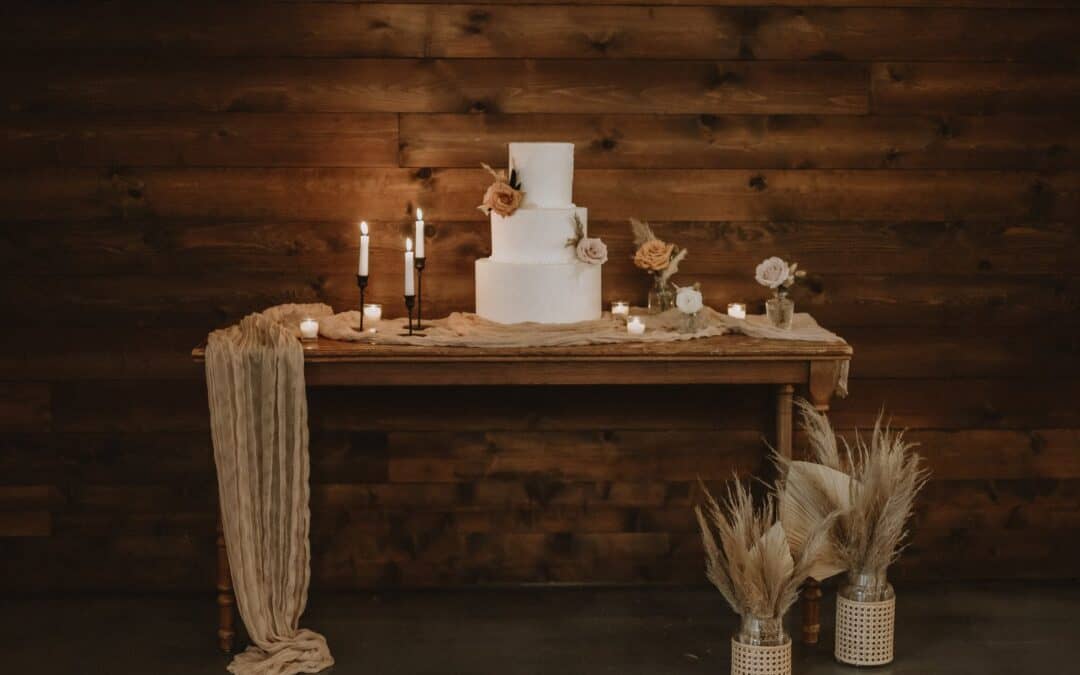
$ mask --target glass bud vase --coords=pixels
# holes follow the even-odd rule
[[[895,594],[892,586],[888,583],[884,570],[873,572],[850,572],[846,583],[840,587],[837,597],[835,657],[839,662],[860,666],[875,666],[890,663],[893,659],[895,628]]]
[[[778,292],[776,296],[766,301],[766,314],[770,322],[776,327],[785,330],[791,329],[794,313],[794,301],[789,298],[785,292]]]
[[[763,618],[751,616],[742,616],[739,632],[731,639],[731,675],[791,675],[791,641],[784,631],[783,622],[781,618]]]
[[[702,328],[703,323],[699,317],[699,313],[695,312],[696,313],[689,314],[683,313],[679,325],[679,332],[684,333],[695,333]]]
[[[648,310],[650,314],[658,314],[674,307],[675,293],[669,284],[662,282],[660,275],[655,275],[654,285],[648,296]]]

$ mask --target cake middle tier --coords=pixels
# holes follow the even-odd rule
[[[576,238],[575,213],[587,235],[587,209],[583,207],[545,209],[531,208],[520,208],[510,216],[504,217],[494,213],[491,217],[492,247],[491,259],[499,262],[518,263],[556,264],[576,261],[574,248],[567,243]]]

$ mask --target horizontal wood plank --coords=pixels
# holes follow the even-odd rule
[[[5,95],[7,112],[195,112],[226,111],[259,112],[407,112],[604,113],[614,108],[631,113],[770,113],[839,114],[865,113],[868,109],[869,79],[866,64],[834,62],[646,61],[471,59],[238,59],[226,61],[169,57],[161,59],[85,59],[77,64],[47,60],[34,69],[20,68],[6,74],[10,83]]]
[[[630,216],[660,221],[893,221],[900,212],[910,221],[1069,222],[1080,213],[1080,172],[852,170],[577,170],[574,201],[587,206],[594,220],[626,222]],[[192,221],[221,220],[274,222],[311,220],[355,223],[358,219],[395,221],[403,232],[417,202],[422,203],[433,224],[457,221],[484,222],[476,207],[490,178],[482,169],[134,169],[126,170],[48,169],[0,172],[0,197],[6,201],[8,222],[89,221],[116,218],[132,221]]]
[[[1044,114],[1056,111],[1066,113],[1080,105],[1080,74],[1072,63],[1042,64],[981,63],[908,63],[875,63],[872,67],[872,111],[876,114],[927,114],[934,113],[984,115],[1007,113],[1027,113]]]
[[[506,164],[508,142],[560,140],[575,143],[575,167],[614,169],[702,168],[795,169],[824,168],[981,168],[1076,168],[1080,159],[1068,149],[1080,146],[1080,132],[1071,116],[1004,116],[982,117],[865,116],[617,115],[501,115],[407,114],[401,116],[401,163],[409,167],[474,167],[483,162],[496,166]]]
[[[843,59],[998,60],[1075,58],[1078,54],[1069,29],[1078,18],[1074,11],[968,9],[888,6],[839,8],[817,7],[717,8],[706,2],[669,6],[567,4],[549,7],[504,3],[474,4],[330,3],[308,4],[281,3],[260,8],[259,31],[250,30],[250,8],[223,4],[200,7],[198,11],[177,7],[145,12],[138,2],[111,3],[105,11],[95,6],[45,6],[15,12],[5,47],[14,50],[112,50],[204,56],[383,57],[500,58],[787,59]]]

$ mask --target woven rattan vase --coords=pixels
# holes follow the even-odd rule
[[[849,583],[841,588],[837,597],[836,619],[835,658],[844,663],[859,666],[876,666],[890,663],[894,657],[895,619],[895,595],[892,587],[882,574],[854,574],[849,577]]]
[[[791,640],[783,631],[782,621],[778,619],[762,619],[743,616],[739,634],[732,638],[731,653],[731,675],[791,675]]]

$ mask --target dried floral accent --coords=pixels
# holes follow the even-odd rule
[[[767,619],[781,619],[798,597],[798,589],[825,544],[825,532],[831,521],[824,521],[799,554],[793,556],[783,525],[778,519],[774,500],[770,495],[760,509],[756,508],[749,489],[736,479],[729,487],[723,503],[718,503],[703,485],[704,508],[700,505],[695,507],[706,555],[706,574],[737,614]]]
[[[603,241],[598,238],[590,238],[585,236],[585,228],[578,215],[574,213],[572,217],[576,235],[567,240],[566,245],[574,249],[578,260],[585,263],[598,265],[606,263],[608,258],[608,250]]]
[[[778,257],[773,256],[762,261],[755,269],[755,279],[760,284],[778,292],[785,291],[795,284],[797,279],[805,276],[806,272],[798,269],[798,263],[789,263]]]
[[[920,456],[912,451],[914,444],[904,441],[902,432],[894,432],[879,415],[868,443],[857,434],[853,445],[842,439],[843,451],[826,416],[804,400],[798,400],[801,424],[816,462],[792,461],[774,452],[774,460],[784,476],[779,492],[780,515],[793,550],[797,550],[822,519],[832,519],[827,535],[827,544],[811,577],[822,579],[845,570],[854,573],[882,574],[901,552],[917,494],[927,481],[928,471],[923,468]]]
[[[486,215],[494,212],[501,216],[506,217],[511,215],[520,207],[525,194],[515,171],[511,172],[508,179],[504,170],[497,171],[485,163],[481,165],[493,176],[494,181],[486,190],[481,205],[476,207]]]

